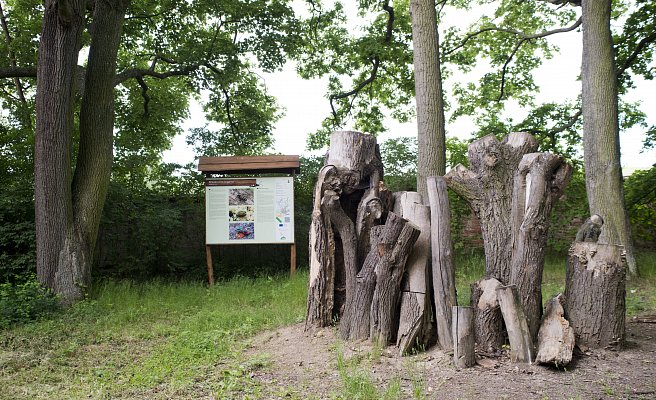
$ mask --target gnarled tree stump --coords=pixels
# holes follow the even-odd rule
[[[577,347],[601,348],[611,345],[621,345],[625,338],[625,280],[626,274],[625,261],[622,255],[624,249],[620,246],[588,242],[575,242],[569,250],[566,279],[565,304],[566,316],[574,330]]]
[[[468,148],[469,170],[460,164],[444,176],[450,188],[468,201],[472,209],[480,221],[486,260],[486,277],[494,277],[506,286],[509,282],[512,249],[511,234],[511,205],[514,175],[523,156],[536,151],[538,144],[534,137],[525,132],[509,133],[500,143],[493,135],[486,136],[470,144]]]

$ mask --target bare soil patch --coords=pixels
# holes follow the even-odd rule
[[[405,398],[413,398],[413,391],[419,382],[424,397],[434,399],[575,399],[656,399],[656,324],[641,322],[636,317],[626,323],[627,342],[622,350],[606,349],[577,352],[573,361],[566,369],[558,370],[547,366],[512,364],[506,353],[490,357],[477,353],[477,367],[459,370],[453,367],[450,354],[446,354],[435,346],[427,351],[412,356],[400,357],[395,347],[376,349],[369,341],[350,343],[341,342],[334,329],[329,328],[313,332],[305,332],[301,323],[261,334],[254,339],[246,354],[246,358],[267,359],[264,368],[253,371],[252,378],[263,387],[270,398],[279,398],[283,392],[301,398],[335,398],[341,393],[344,384],[337,367],[338,353],[346,359],[357,357],[362,359],[357,368],[367,373],[371,381],[383,390],[391,380],[399,379]]]

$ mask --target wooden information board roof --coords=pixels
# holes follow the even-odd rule
[[[275,172],[288,173],[300,173],[300,163],[298,155],[273,155],[271,156],[235,156],[213,157],[200,157],[198,166],[198,170],[206,174],[217,173],[227,174],[234,173],[271,173]]]

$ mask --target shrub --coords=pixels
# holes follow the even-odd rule
[[[50,314],[58,309],[59,307],[56,297],[38,283],[35,276],[31,275],[25,282],[16,284],[12,283],[6,283],[0,284],[0,329],[5,329],[14,324],[27,322],[41,318]]]

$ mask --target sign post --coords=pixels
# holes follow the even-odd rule
[[[256,157],[201,157],[198,169],[205,173],[206,243],[206,255],[208,271],[208,280],[211,286],[214,282],[211,246],[239,244],[291,244],[290,265],[290,273],[294,275],[296,267],[296,250],[294,238],[294,195],[293,187],[294,175],[300,171],[299,156],[258,156]],[[257,177],[252,175],[276,173],[276,176]],[[233,174],[239,174],[241,177],[224,177]]]

